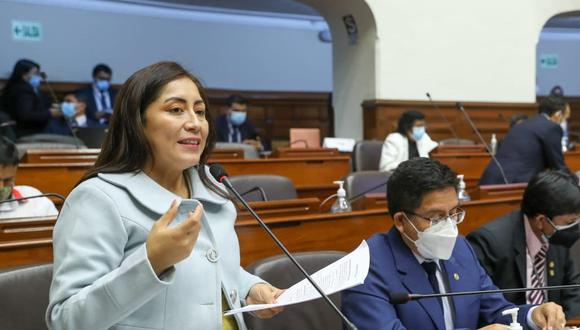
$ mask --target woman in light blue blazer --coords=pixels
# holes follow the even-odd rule
[[[118,96],[108,133],[98,160],[68,197],[63,207],[54,230],[54,271],[46,320],[50,329],[169,329],[173,330],[196,329],[246,329],[242,316],[223,318],[223,311],[243,304],[272,303],[282,291],[241,269],[238,239],[234,230],[236,211],[223,186],[209,175],[206,163],[215,141],[205,94],[198,80],[175,62],[161,62],[139,70],[127,80]],[[176,216],[181,199],[199,201],[198,207],[181,218]],[[272,317],[280,309],[260,311],[259,317]]]

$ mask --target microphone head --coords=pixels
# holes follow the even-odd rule
[[[217,164],[212,164],[209,169],[211,174],[217,181],[221,183],[224,178],[229,176],[221,164],[219,164],[215,163]]]
[[[458,102],[457,101],[456,106],[458,109],[463,110],[463,104],[461,102]]]
[[[426,95],[430,100],[431,96],[429,92],[426,92]]]
[[[40,72],[39,74],[43,80],[46,80],[47,78],[47,74],[44,72]]]
[[[411,299],[409,294],[405,292],[390,292],[388,293],[389,297],[389,300],[391,304],[403,304],[409,302]]]

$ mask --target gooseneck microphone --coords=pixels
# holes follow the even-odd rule
[[[446,116],[442,113],[438,105],[433,101],[429,92],[426,92],[426,95],[432,107],[436,110],[439,115],[443,120],[447,126],[453,136],[455,140],[458,140],[458,136],[456,132],[453,128],[451,124],[448,120]]]
[[[304,276],[313,286],[328,304],[340,317],[345,325],[350,329],[357,330],[357,327],[351,322],[347,318],[329,298],[304,269],[300,264],[271,230],[255,212],[248,204],[230,182],[224,168],[219,164],[214,164],[210,166],[210,172],[215,179],[226,187],[240,202],[255,219],[271,238],[291,261],[300,271]]]
[[[503,168],[488,144],[486,142],[481,135],[479,131],[465,110],[462,103],[458,102],[456,105],[465,118],[468,122],[472,129],[476,134],[481,143],[484,145],[487,151],[498,168],[503,179],[506,184],[510,184],[508,180],[503,169]]]
[[[536,291],[540,290],[545,291],[559,290],[580,288],[580,284],[575,284],[571,285],[548,286],[533,288],[522,288],[500,289],[489,290],[456,292],[435,294],[414,294],[403,292],[389,292],[389,300],[391,304],[403,304],[412,301],[429,298],[449,297],[471,295],[480,295],[496,293],[511,293],[532,291]]]
[[[17,201],[21,201],[31,199],[45,197],[56,197],[64,202],[66,198],[63,196],[59,194],[55,193],[46,193],[37,195],[30,196],[17,198],[13,198],[1,201],[0,200],[0,204]]]
[[[387,185],[388,181],[388,180],[384,182],[383,182],[372,187],[366,190],[351,197],[350,197],[348,201],[351,203],[359,199],[368,193],[369,193],[377,189]]]

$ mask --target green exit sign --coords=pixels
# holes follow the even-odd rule
[[[559,65],[559,58],[557,54],[541,54],[539,59],[540,63],[540,68],[551,69],[557,69]]]
[[[42,32],[42,24],[38,22],[20,21],[12,20],[12,34],[13,40],[37,41],[41,41],[43,33]]]

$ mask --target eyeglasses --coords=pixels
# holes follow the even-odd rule
[[[448,219],[452,219],[450,220],[453,221],[457,224],[461,223],[464,219],[465,217],[466,211],[462,209],[457,207],[458,208],[453,209],[448,216],[445,216],[433,218],[428,218],[410,211],[402,211],[404,212],[423,219],[429,221],[431,226],[435,225],[439,223]]]
[[[556,230],[563,230],[574,227],[575,226],[579,223],[580,223],[580,218],[578,218],[571,222],[565,225],[555,225],[551,218],[550,217],[546,217],[551,226]]]

